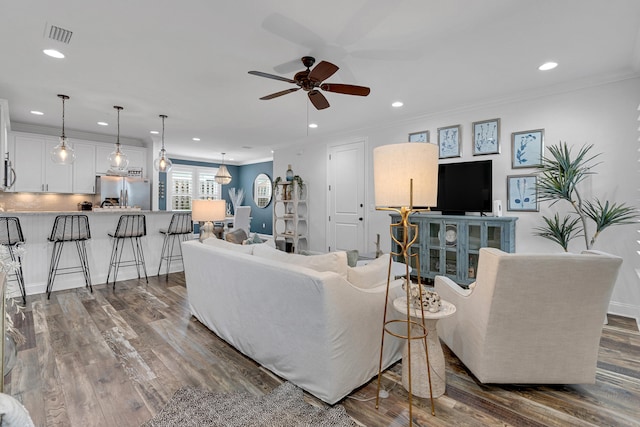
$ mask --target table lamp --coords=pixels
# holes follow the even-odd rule
[[[405,275],[406,285],[407,315],[406,319],[387,320],[387,304],[385,304],[378,377],[378,392],[376,400],[376,409],[378,409],[384,339],[387,333],[402,339],[407,339],[408,353],[408,373],[409,425],[412,426],[411,345],[411,340],[422,339],[426,353],[426,360],[431,401],[431,413],[435,416],[435,409],[433,400],[426,337],[428,332],[425,326],[423,310],[421,324],[410,319],[410,264],[416,272],[421,304],[423,299],[420,272],[419,253],[411,253],[411,247],[418,237],[418,225],[410,222],[409,215],[415,212],[428,211],[430,206],[436,206],[438,185],[438,146],[430,143],[402,143],[376,147],[373,152],[375,199],[376,209],[397,212],[400,216],[400,221],[390,225],[390,234],[395,246],[392,250],[389,262],[385,302],[389,297],[389,287],[391,279],[391,263],[394,257],[401,258],[406,266]],[[389,325],[398,323],[406,327],[406,334],[392,331]]]
[[[213,221],[221,221],[225,219],[226,213],[226,204],[225,200],[202,200],[198,199],[192,201],[192,217],[193,221],[204,222],[204,225],[201,225],[200,230],[199,241],[201,242],[207,238],[215,236],[213,232]]]

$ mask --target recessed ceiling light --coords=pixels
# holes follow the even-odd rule
[[[200,138],[195,137],[193,138],[192,139],[192,140],[197,142],[200,141]]]
[[[100,121],[96,123],[99,125],[102,126],[108,126],[108,124],[109,123]]]
[[[538,67],[539,70],[544,71],[552,70],[558,66],[558,63],[554,62],[546,62]]]
[[[319,125],[315,123],[311,123],[307,126],[310,128],[317,128],[318,126]]]
[[[159,134],[159,131],[152,130],[151,132],[150,130],[150,134],[154,134],[155,135]]]
[[[397,108],[401,107],[403,106],[403,102],[399,101],[396,101],[392,103],[392,107]]]
[[[49,56],[54,58],[61,59],[65,57],[66,56],[62,53],[54,49],[46,49],[42,52]]]
[[[40,111],[33,110],[29,112],[32,114],[35,115],[44,115],[44,113]]]

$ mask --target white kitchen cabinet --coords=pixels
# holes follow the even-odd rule
[[[27,134],[11,134],[13,164],[16,172],[16,179],[13,192],[39,192],[72,193],[72,166],[55,164],[50,158],[50,153],[58,143],[58,138],[52,137]]]
[[[96,174],[102,175],[106,174],[109,168],[109,163],[108,158],[110,153],[114,151],[114,145],[101,145],[96,145],[95,156]]]
[[[95,193],[96,162],[96,145],[88,142],[73,142],[73,148],[75,149],[76,159],[73,165],[73,180],[72,189],[74,193],[83,194],[91,194]]]

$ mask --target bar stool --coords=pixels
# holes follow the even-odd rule
[[[20,223],[19,218],[15,217],[0,217],[0,244],[6,247],[12,261],[17,261],[19,265],[15,270],[14,274],[18,283],[24,304],[26,304],[26,294],[21,260],[20,251],[16,250],[19,246],[25,242]]]
[[[160,229],[160,233],[164,234],[163,244],[158,271],[158,277],[160,274],[163,260],[166,260],[166,281],[168,277],[171,261],[178,260],[182,261],[182,253],[180,245],[180,242],[187,240],[189,236],[193,233],[193,225],[191,213],[173,213],[168,229]],[[173,250],[176,242],[178,242],[179,255],[173,255]]]
[[[146,219],[144,214],[128,214],[120,216],[115,232],[108,232],[108,235],[114,239],[112,249],[107,280],[108,285],[112,269],[114,270],[113,285],[114,290],[118,272],[120,266],[136,266],[139,280],[141,278],[140,271],[140,265],[142,267],[147,284],[148,280],[142,246],[140,238],[146,235]],[[133,254],[133,259],[121,261],[125,242],[127,239],[131,242],[131,246]]]
[[[49,300],[56,275],[61,274],[69,274],[82,272],[84,277],[86,286],[93,292],[85,242],[91,238],[89,223],[87,215],[58,215],[55,219],[51,234],[47,240],[54,243],[50,265],[47,286],[47,297]],[[59,268],[59,264],[60,258],[65,242],[75,242],[80,262],[80,266]]]

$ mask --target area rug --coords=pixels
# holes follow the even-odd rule
[[[241,427],[296,427],[303,426],[324,427],[353,427],[357,424],[349,417],[343,406],[337,405],[324,409],[305,403],[302,390],[291,383],[285,382],[265,396],[255,396],[245,392],[237,392],[220,394],[192,387],[184,387],[178,390],[165,406],[154,418],[142,425],[142,427],[208,426]]]

